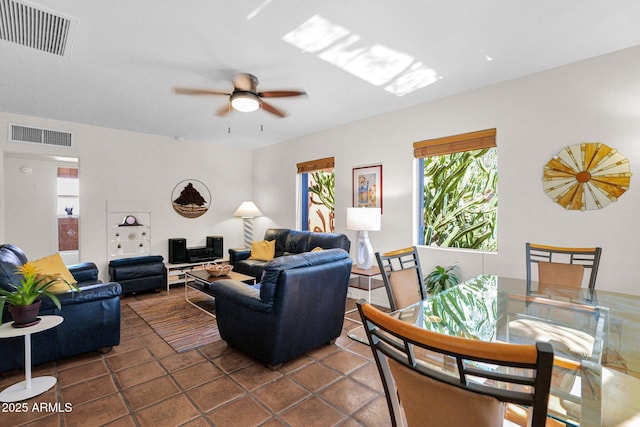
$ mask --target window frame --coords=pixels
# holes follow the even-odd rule
[[[300,176],[299,180],[301,188],[299,193],[301,197],[299,202],[300,210],[300,229],[303,231],[314,231],[309,229],[309,209],[308,205],[309,193],[309,174],[318,171],[330,169],[335,173],[335,161],[334,157],[327,157],[314,160],[298,163],[296,165],[298,175]],[[335,206],[334,208],[334,216],[335,214]]]
[[[418,166],[417,171],[417,204],[416,208],[417,222],[417,241],[418,245],[425,246],[424,235],[425,231],[424,210],[424,159],[428,157],[440,156],[462,152],[480,150],[490,148],[497,148],[496,139],[497,132],[496,128],[492,128],[483,130],[437,138],[419,141],[413,143],[414,153],[414,157],[417,161]],[[448,249],[454,249],[478,251],[483,251],[478,249],[470,248],[442,247]],[[498,244],[496,235],[496,246]]]

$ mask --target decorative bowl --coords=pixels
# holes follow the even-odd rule
[[[224,264],[210,264],[206,266],[205,265],[205,270],[212,276],[217,276],[215,277],[226,275],[230,272],[232,271],[233,267],[232,265]]]

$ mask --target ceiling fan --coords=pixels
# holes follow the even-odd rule
[[[306,95],[306,92],[295,90],[277,90],[258,92],[257,90],[258,80],[256,76],[246,73],[242,73],[234,76],[233,81],[234,89],[231,93],[222,91],[176,87],[173,88],[174,93],[185,95],[220,95],[229,97],[229,103],[218,110],[215,115],[223,116],[229,113],[231,108],[243,112],[250,112],[260,108],[279,117],[285,117],[286,113],[279,109],[264,101],[263,98],[268,98],[291,97]]]

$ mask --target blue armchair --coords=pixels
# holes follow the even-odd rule
[[[352,261],[347,252],[341,248],[278,257],[265,264],[261,283],[253,286],[235,280],[219,280],[209,289],[216,296],[216,315],[221,337],[231,346],[273,367],[277,366],[320,346],[332,343],[341,333]]]

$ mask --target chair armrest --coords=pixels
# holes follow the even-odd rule
[[[95,263],[91,262],[87,262],[67,266],[68,269],[74,277],[78,283],[87,282],[98,282],[98,277],[99,271]]]
[[[248,285],[243,282],[231,279],[224,279],[217,281],[210,286],[210,291],[215,295],[216,299],[223,299],[231,302],[239,306],[253,310],[267,312],[271,310],[273,303],[265,303],[260,300],[260,291],[256,287]]]
[[[235,262],[248,259],[252,251],[248,248],[230,248],[229,251],[229,262],[232,266]]]
[[[122,291],[120,284],[115,282],[109,282],[105,283],[97,283],[88,285],[80,288],[80,291],[67,291],[62,293],[56,294],[62,306],[74,304],[80,304],[90,301],[94,301],[118,297],[121,295]],[[42,308],[54,307],[56,305],[48,298],[43,298],[42,303]]]

